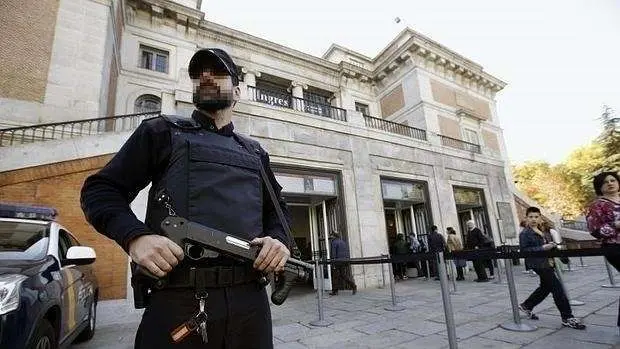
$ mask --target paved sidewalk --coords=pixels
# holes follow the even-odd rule
[[[354,296],[344,290],[337,296],[325,296],[324,306],[326,318],[334,323],[328,327],[313,327],[308,323],[318,318],[316,294],[312,292],[300,292],[290,297],[283,306],[272,306],[274,341],[276,349],[327,348],[422,348],[426,349],[449,348],[441,295],[438,281],[417,278],[398,282],[396,286],[397,302],[407,308],[403,311],[393,312],[383,309],[391,304],[390,287],[362,289]],[[540,317],[539,321],[521,320],[539,327],[535,332],[520,333],[503,330],[499,325],[513,320],[505,277],[502,273],[503,285],[493,281],[486,283],[472,283],[473,273],[457,285],[459,293],[451,296],[454,312],[459,348],[588,349],[620,348],[620,337],[616,323],[620,290],[600,287],[609,283],[602,257],[583,258],[588,268],[573,267],[573,271],[563,274],[571,298],[583,301],[586,305],[573,307],[574,315],[583,319],[588,328],[582,331],[562,327],[560,317],[550,296],[534,310]],[[71,349],[127,349],[133,347],[133,339],[141,314],[125,301],[100,302],[96,335],[90,342],[72,346]],[[538,285],[538,278],[523,273],[523,265],[514,268],[519,302],[524,300]],[[573,262],[578,265],[579,259],[574,257]]]

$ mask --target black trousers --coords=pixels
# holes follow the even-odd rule
[[[271,314],[267,295],[264,287],[260,287],[256,282],[232,287],[207,289],[208,295],[206,303],[208,343],[204,344],[199,334],[193,332],[180,342],[175,344],[170,337],[172,331],[196,314],[199,308],[199,304],[192,289],[166,289],[154,292],[151,296],[150,304],[145,310],[135,338],[135,349],[243,349],[247,348],[272,349],[273,345]]]
[[[606,260],[618,271],[620,271],[620,255],[607,255],[609,256],[605,256]],[[619,304],[619,308],[618,313],[617,324],[620,328],[620,302]]]
[[[463,280],[464,278],[464,272],[463,267],[458,266],[456,267],[457,275],[457,280]]]
[[[475,271],[477,275],[477,279],[480,280],[487,280],[488,278],[485,268],[485,261],[480,259],[475,259],[477,260],[473,260],[473,266]]]
[[[532,310],[536,305],[540,304],[551,292],[555,304],[559,311],[563,320],[569,318],[573,317],[572,311],[562,285],[555,273],[553,268],[549,267],[550,268],[533,268],[534,272],[540,277],[540,286],[521,304],[526,308]]]
[[[340,289],[352,289],[350,290],[356,289],[356,285],[353,279],[348,265],[337,265],[332,268],[333,276],[334,281],[332,287],[332,291],[336,292]]]

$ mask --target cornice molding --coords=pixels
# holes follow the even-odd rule
[[[190,8],[168,0],[125,0],[130,10],[134,12],[138,10],[144,10],[149,11],[152,16],[158,18],[168,17],[169,18],[174,18],[178,24],[183,24],[190,28],[197,28],[199,24],[204,18],[204,13],[197,9]]]
[[[168,0],[127,0],[129,7],[128,11],[144,10],[151,14],[153,22],[162,22],[162,17],[175,18],[176,22],[196,31],[196,39],[207,38],[275,57],[293,65],[300,65],[321,73],[354,79],[371,86],[382,83],[401,67],[410,64],[429,71],[457,84],[491,98],[507,84],[483,71],[481,66],[463,57],[434,41],[410,29],[406,29],[397,37],[378,55],[371,62],[376,68],[371,71],[345,61],[336,64],[325,59],[313,56],[255,36],[204,20],[204,13],[199,10],[186,7]],[[329,48],[324,57],[336,49],[358,58],[369,59],[358,53],[334,44]],[[410,36],[403,44],[395,48],[396,43],[402,40],[405,36]]]

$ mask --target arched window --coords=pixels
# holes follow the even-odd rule
[[[145,94],[137,98],[134,105],[134,113],[143,113],[161,111],[161,99],[154,95],[149,94]]]

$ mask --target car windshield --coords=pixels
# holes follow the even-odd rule
[[[0,259],[18,259],[31,260],[42,259],[47,253],[49,238],[49,225],[45,224],[35,223],[10,221],[0,220]]]

